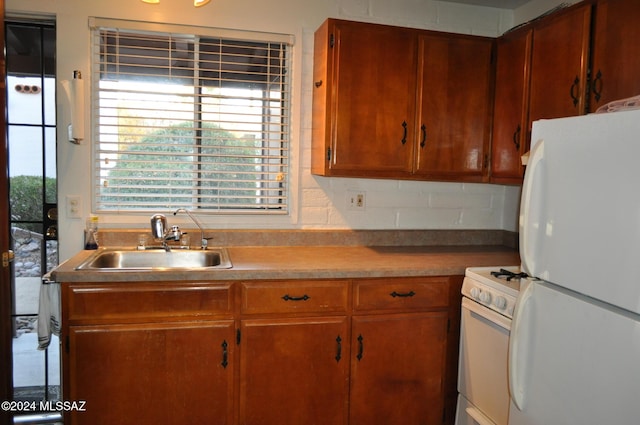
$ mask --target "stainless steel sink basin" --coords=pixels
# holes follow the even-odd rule
[[[231,268],[232,264],[226,248],[210,248],[206,250],[173,250],[169,253],[162,250],[135,250],[113,249],[106,248],[98,250],[77,267],[76,270],[122,271],[127,270],[170,270],[183,269],[187,270],[210,269],[220,269]]]

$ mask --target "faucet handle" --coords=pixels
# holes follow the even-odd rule
[[[179,240],[182,233],[180,230],[179,226],[175,225],[172,225],[169,234],[166,238],[167,239],[178,241]]]
[[[201,242],[201,248],[202,250],[206,250],[208,246],[208,241],[214,238],[212,237],[202,237]]]

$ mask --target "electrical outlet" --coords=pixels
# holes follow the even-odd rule
[[[82,198],[78,195],[66,195],[66,214],[68,218],[82,218]]]
[[[349,210],[362,211],[365,209],[366,202],[365,191],[349,191],[347,201]]]

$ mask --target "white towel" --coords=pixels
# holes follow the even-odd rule
[[[59,336],[60,334],[61,315],[60,302],[60,284],[52,282],[42,284],[40,290],[39,306],[37,326],[38,336],[38,350],[44,350],[49,346],[52,334]]]
[[[617,100],[607,103],[596,110],[596,113],[600,113],[615,112],[629,110],[640,109],[640,95],[631,97]]]

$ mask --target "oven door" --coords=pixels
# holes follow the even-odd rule
[[[456,424],[461,425],[486,424],[507,425],[510,399],[508,389],[507,365],[509,338],[511,323],[510,319],[463,296],[462,301],[462,307],[458,385],[459,399]],[[492,421],[487,424],[486,419]]]

